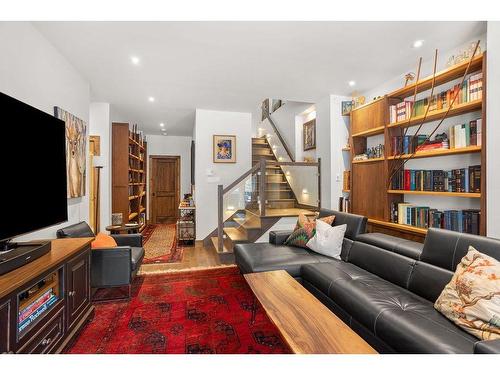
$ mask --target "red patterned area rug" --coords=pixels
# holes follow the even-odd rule
[[[283,342],[278,332],[260,307],[257,312],[254,324],[250,325],[253,302],[253,295],[245,280],[236,267],[137,277],[133,285],[133,298],[127,302],[109,302],[96,304],[95,317],[81,331],[73,346],[65,352],[72,354],[155,353],[178,354],[278,354],[289,353],[289,349]]]
[[[177,244],[176,233],[176,224],[148,224],[146,228],[142,231],[145,254],[143,262],[144,264],[167,263],[174,263],[182,261],[183,247]]]

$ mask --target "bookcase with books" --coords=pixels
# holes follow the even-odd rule
[[[383,107],[377,111],[384,113],[385,126],[371,126],[372,130],[354,131],[361,126],[356,108],[351,116],[352,131],[351,140],[356,155],[366,151],[368,138],[383,133],[384,155],[377,159],[353,160],[351,183],[353,212],[369,216],[369,230],[405,236],[414,240],[423,240],[428,227],[438,227],[461,232],[486,235],[486,196],[485,192],[486,132],[485,102],[486,92],[486,52],[473,58],[467,77],[461,86],[460,82],[467,66],[468,61],[436,73],[434,94],[429,99],[432,82],[432,75],[386,95],[367,105]],[[364,118],[364,123],[380,122],[379,117]],[[436,126],[448,110],[448,116],[434,133]],[[453,107],[449,109],[454,94],[458,94]],[[414,103],[415,83],[417,87],[417,95]]]
[[[132,223],[136,223],[140,225],[140,232],[146,227],[146,196],[147,181],[146,177],[147,165],[147,144],[144,137],[137,129],[136,124],[130,129],[129,123],[112,123],[112,130],[113,135],[112,146],[113,163],[112,176],[112,209],[113,213],[121,213],[123,218],[123,224]]]

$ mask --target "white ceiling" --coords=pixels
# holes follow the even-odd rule
[[[109,102],[130,121],[136,121],[147,134],[160,134],[159,122],[165,122],[168,135],[192,135],[195,108],[250,112],[255,113],[262,99],[268,97],[309,102],[314,102],[328,94],[349,95],[352,91],[347,82],[354,79],[357,83],[356,88],[361,93],[414,67],[417,56],[432,56],[434,48],[446,51],[486,31],[485,22],[35,22],[36,26],[91,84],[92,100]],[[424,39],[425,45],[418,50],[411,48],[413,40]],[[140,66],[134,66],[130,60],[132,54],[141,58]],[[147,102],[150,95],[155,97],[155,103]]]

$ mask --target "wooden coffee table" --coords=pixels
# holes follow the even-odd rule
[[[377,352],[348,326],[284,270],[258,273],[246,274],[244,276],[256,298],[260,303],[270,319],[279,331],[284,340],[295,354],[376,354]]]

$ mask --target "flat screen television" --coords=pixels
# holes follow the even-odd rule
[[[0,158],[2,167],[0,169],[0,207],[2,211],[0,229],[0,243],[4,243],[14,237],[67,221],[67,194],[65,136],[65,122],[0,92]]]

